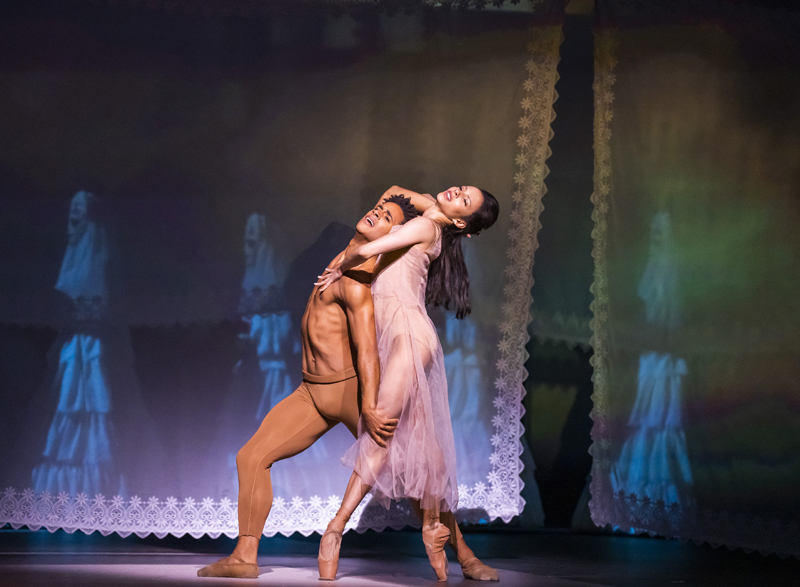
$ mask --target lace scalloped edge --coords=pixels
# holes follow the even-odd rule
[[[640,497],[634,493],[614,492],[607,483],[592,483],[592,492],[605,497],[611,496],[609,505],[592,518],[597,525],[609,524],[619,529],[638,534],[644,534],[689,540],[697,544],[707,543],[714,547],[725,546],[730,550],[740,548],[748,552],[756,551],[763,555],[776,554],[781,557],[791,557],[800,558],[800,525],[794,522],[787,524],[775,519],[769,520],[754,516],[725,511],[717,511],[707,508],[683,507],[677,503],[668,504],[661,500],[652,500],[647,497]]]
[[[200,500],[188,498],[182,500],[172,497],[163,500],[153,497],[145,500],[136,496],[126,499],[120,496],[108,498],[100,494],[91,498],[83,493],[73,496],[65,492],[53,496],[48,492],[36,493],[30,488],[20,491],[8,486],[0,498],[0,526],[8,524],[15,529],[26,527],[32,530],[44,528],[51,532],[61,529],[69,533],[79,530],[87,534],[97,531],[104,535],[116,533],[123,537],[133,534],[142,537],[153,534],[160,538],[170,535],[178,537],[188,535],[197,538],[207,535],[214,538],[224,535],[233,538],[238,536],[237,503],[225,498],[219,501],[208,498]],[[288,536],[296,532],[308,536],[315,532],[321,534],[341,504],[341,497],[336,495],[323,499],[315,495],[307,500],[297,497],[287,500],[276,496],[263,533],[266,537],[280,534]],[[393,503],[390,509],[372,505],[369,498],[360,504],[347,526],[348,530],[364,531],[369,530],[399,529],[408,526],[420,527],[420,523],[407,502]],[[490,493],[485,483],[478,483],[471,488],[464,486],[459,487],[460,507],[456,514],[458,521],[477,522],[491,510],[506,513],[501,495]]]
[[[523,385],[527,372],[524,367],[527,356],[525,348],[529,339],[528,326],[532,319],[531,313],[534,255],[537,248],[543,197],[546,192],[545,179],[549,171],[545,162],[550,155],[549,142],[552,137],[551,124],[555,117],[553,105],[557,97],[555,86],[558,76],[559,48],[563,38],[561,25],[534,28],[533,38],[527,46],[528,58],[525,64],[526,77],[523,82],[522,115],[518,122],[520,133],[517,139],[519,152],[515,159],[518,170],[514,176],[515,190],[512,195],[511,227],[508,234],[510,243],[507,250],[506,283],[504,287],[503,320],[500,326],[501,337],[498,346],[500,357],[495,365],[497,369],[494,425],[495,433],[492,437],[493,452],[490,458],[492,469],[487,478],[493,494],[507,495],[517,503],[507,503],[507,513],[490,511],[493,518],[500,517],[506,522],[523,510],[524,502],[520,494],[524,486],[519,476],[522,470],[520,437],[523,433],[521,419],[524,413],[522,402],[525,392]]]

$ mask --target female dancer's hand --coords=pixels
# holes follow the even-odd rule
[[[377,445],[382,448],[386,448],[388,440],[392,438],[399,420],[386,417],[377,407],[370,409],[362,409],[361,415],[363,428],[370,436]]]
[[[318,277],[318,281],[313,285],[320,286],[319,292],[322,293],[331,285],[337,281],[342,277],[342,271],[337,267],[335,268],[326,268],[322,275]]]

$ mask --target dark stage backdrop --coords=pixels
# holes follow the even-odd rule
[[[236,453],[267,411],[299,384],[299,321],[315,277],[349,240],[356,222],[392,183],[431,192],[462,184],[481,185],[499,197],[502,213],[495,228],[464,243],[472,284],[473,315],[461,322],[445,312],[433,313],[444,349],[459,464],[461,520],[509,520],[522,510],[520,423],[532,268],[552,116],[561,27],[530,14],[419,11],[412,14],[300,18],[288,16],[210,18],[59,4],[50,13],[20,6],[4,15],[0,29],[0,397],[3,407],[0,524],[140,534],[236,535]],[[276,500],[265,533],[320,532],[336,510],[350,472],[337,461],[353,440],[341,425],[304,454],[273,466]],[[414,523],[404,503],[388,511],[366,504],[351,521],[358,530]],[[527,506],[541,524],[537,492]]]
[[[593,520],[637,532],[651,532],[783,554],[800,555],[798,488],[800,484],[800,243],[800,65],[800,15],[725,3],[652,2],[648,6],[607,0],[598,3],[602,25],[596,37],[594,243],[594,402],[592,509]]]

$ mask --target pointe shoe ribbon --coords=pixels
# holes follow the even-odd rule
[[[467,579],[482,581],[499,581],[499,577],[495,569],[484,564],[476,557],[472,557],[460,563],[464,577]]]
[[[218,577],[241,578],[257,578],[259,573],[259,568],[257,564],[247,563],[232,563],[228,564],[217,562],[202,568],[197,571],[197,577]]]
[[[446,525],[437,522],[433,525],[424,526],[422,530],[422,538],[430,564],[437,576],[438,581],[446,581],[449,573],[449,564],[444,549],[450,537],[450,531]]]
[[[335,580],[338,567],[340,549],[342,537],[342,531],[326,529],[321,539],[318,560],[319,580]]]

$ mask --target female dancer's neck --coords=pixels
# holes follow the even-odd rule
[[[427,218],[438,224],[442,229],[454,223],[453,221],[444,214],[439,207],[438,204],[435,204],[423,212],[422,216]]]

